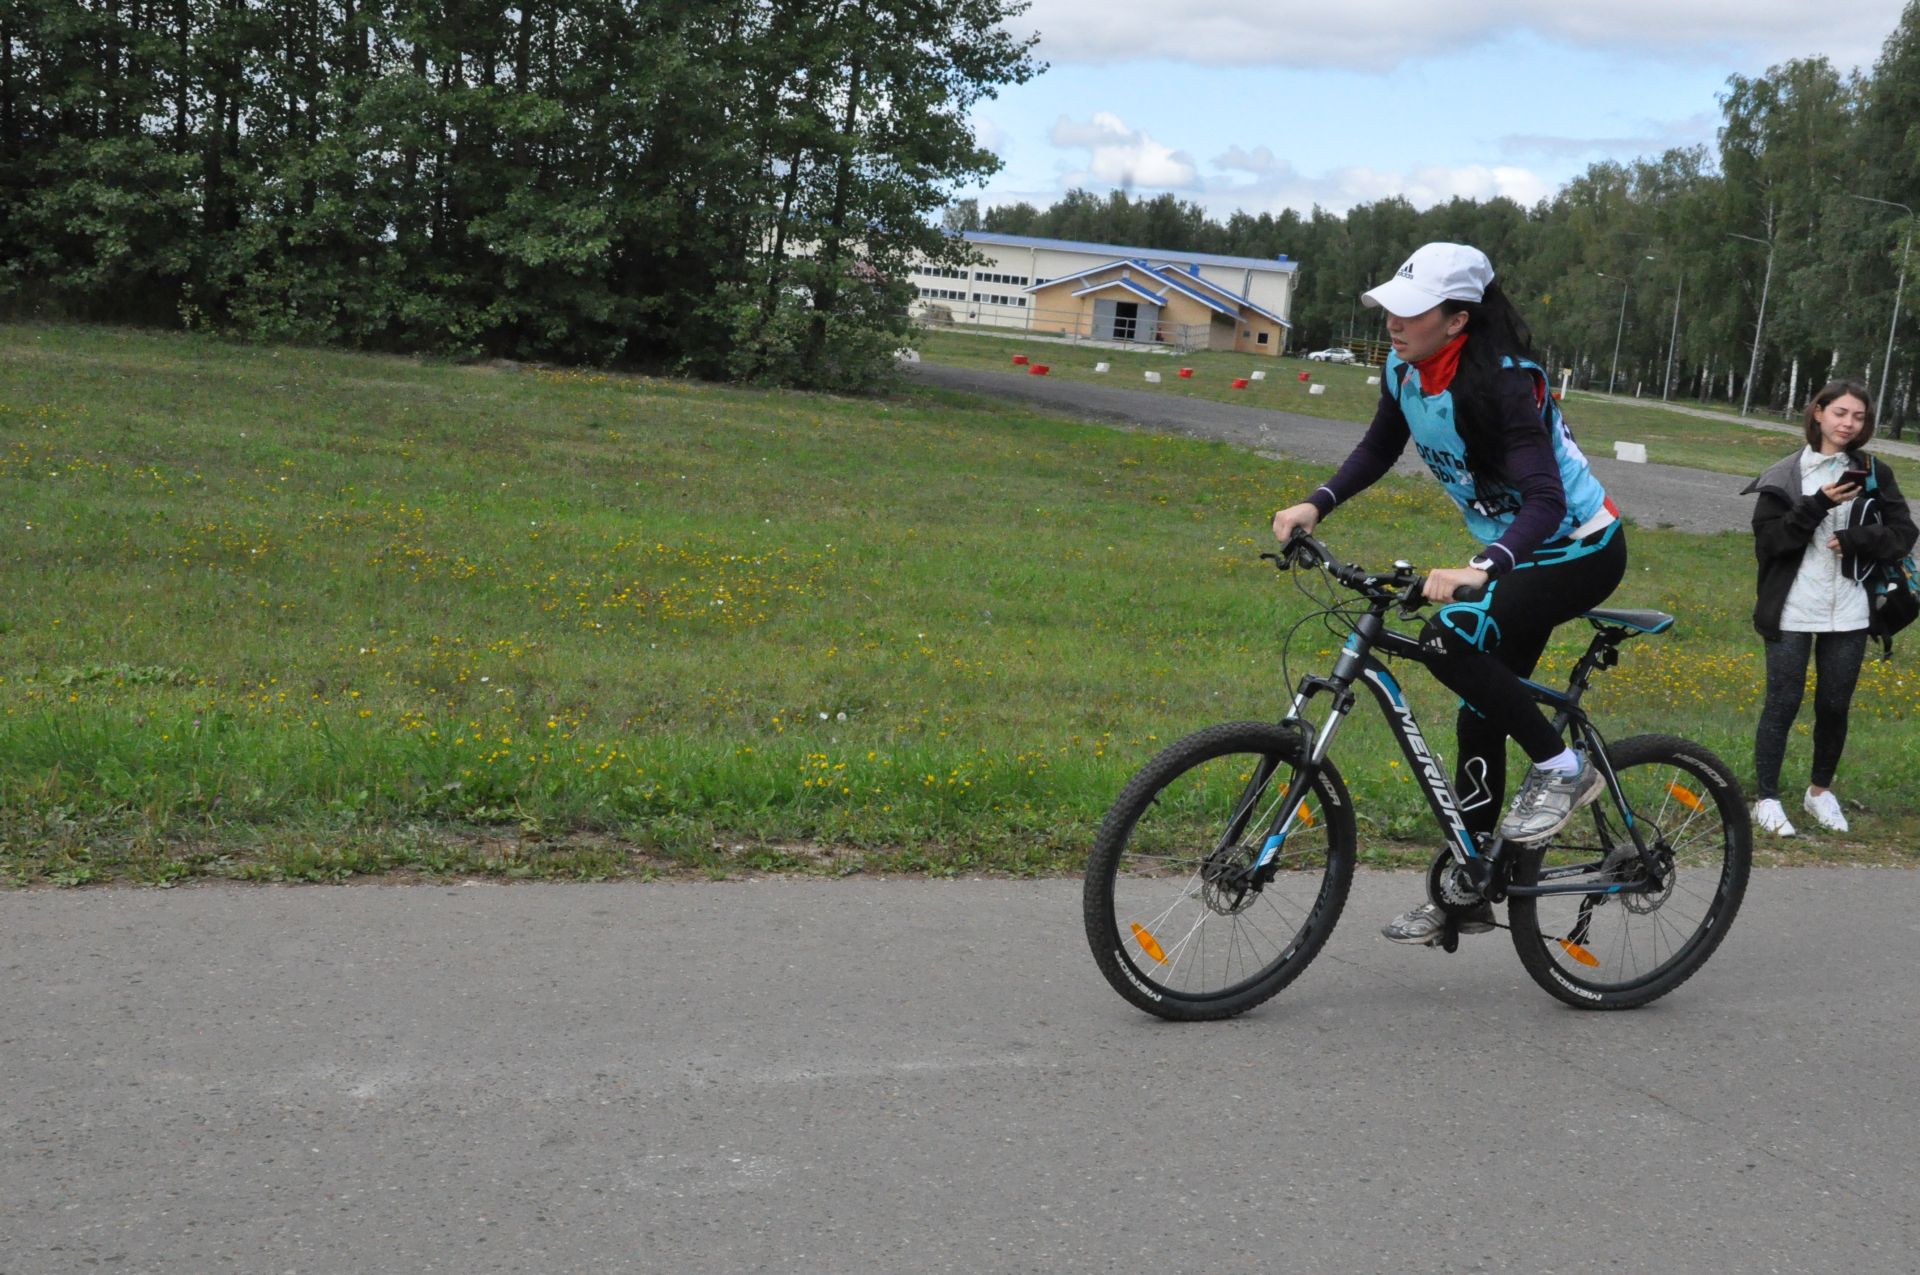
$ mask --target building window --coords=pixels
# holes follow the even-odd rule
[[[1257,334],[1257,344],[1263,346],[1269,344],[1269,339],[1270,333],[1263,331]]]
[[[967,293],[962,290],[917,286],[918,295],[925,299],[963,301],[967,300]]]
[[[1024,297],[1001,294],[997,294],[974,292],[971,297],[974,302],[1016,306],[1024,307],[1027,303]]]
[[[975,275],[975,282],[1009,284],[1022,287],[1027,285],[1028,277],[982,271]]]

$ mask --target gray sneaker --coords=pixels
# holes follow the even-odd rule
[[[1569,822],[1575,811],[1594,800],[1604,790],[1604,781],[1594,766],[1583,758],[1581,769],[1571,776],[1532,766],[1498,831],[1503,839],[1522,842],[1538,840],[1557,833]]]
[[[1444,930],[1445,920],[1442,910],[1435,903],[1429,902],[1400,915],[1383,927],[1381,933],[1392,941],[1414,945],[1431,945],[1438,942]],[[1496,928],[1491,904],[1483,901],[1468,915],[1460,919],[1457,931],[1462,934],[1475,934],[1487,932]]]

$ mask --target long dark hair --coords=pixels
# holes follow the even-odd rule
[[[1808,445],[1816,451],[1821,448],[1822,438],[1817,416],[1840,397],[1854,396],[1866,407],[1866,419],[1864,427],[1846,449],[1849,454],[1857,453],[1871,441],[1875,434],[1876,414],[1874,401],[1868,388],[1861,382],[1849,379],[1839,379],[1830,382],[1810,399],[1804,416],[1804,434]]]
[[[1487,283],[1481,302],[1443,301],[1441,308],[1446,316],[1464,312],[1469,315],[1459,365],[1450,387],[1455,406],[1454,425],[1465,445],[1467,465],[1481,497],[1486,499],[1501,491],[1508,474],[1501,419],[1495,391],[1505,358],[1535,360],[1531,329],[1496,281]]]

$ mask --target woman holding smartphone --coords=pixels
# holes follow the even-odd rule
[[[1851,700],[1868,641],[1870,599],[1862,581],[1876,563],[1903,557],[1914,545],[1917,531],[1890,467],[1862,450],[1874,435],[1874,409],[1868,389],[1857,381],[1834,380],[1813,397],[1805,413],[1805,447],[1780,460],[1744,490],[1758,495],[1753,518],[1758,575],[1753,624],[1764,639],[1766,690],[1754,744],[1758,797],[1753,816],[1761,829],[1783,837],[1795,834],[1778,792],[1786,741],[1801,704],[1810,659],[1816,672],[1812,766],[1802,806],[1822,828],[1845,833],[1849,826],[1831,785],[1845,744]]]

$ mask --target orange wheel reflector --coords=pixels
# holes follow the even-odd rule
[[[1132,932],[1142,951],[1158,963],[1167,963],[1165,953],[1153,935],[1138,923],[1132,923]]]
[[[1702,810],[1704,804],[1700,795],[1675,782],[1668,785],[1668,792],[1677,800],[1691,809],[1698,811]]]
[[[1309,807],[1303,803],[1299,811],[1298,818],[1301,824],[1306,827],[1311,827],[1315,826],[1315,820]],[[1290,795],[1290,787],[1282,790],[1278,797],[1283,801]]]
[[[1599,964],[1598,959],[1582,946],[1567,939],[1562,938],[1556,940],[1571,958],[1583,965],[1597,968]]]

